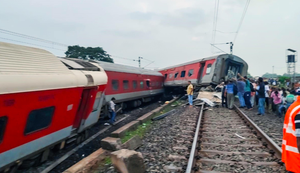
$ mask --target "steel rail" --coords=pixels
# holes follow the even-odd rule
[[[187,173],[191,173],[195,163],[195,155],[197,151],[196,149],[198,144],[198,140],[199,132],[201,124],[201,121],[203,113],[204,103],[202,103],[202,104],[198,118],[197,126],[196,129],[193,141],[193,143],[190,154],[187,167],[186,172]]]
[[[281,149],[271,138],[256,125],[242,110],[237,107],[239,106],[234,105],[234,107],[236,111],[242,118],[245,121],[257,132],[257,136],[263,137],[262,138],[263,142],[266,142],[268,146],[268,148],[271,148],[274,152],[275,156],[280,159],[281,159],[282,150]]]

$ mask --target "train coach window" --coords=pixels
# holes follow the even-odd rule
[[[123,80],[123,89],[129,89],[129,81],[127,80]]]
[[[7,122],[7,116],[2,116],[4,117],[0,117],[0,144],[2,142],[5,130]]]
[[[192,69],[190,69],[188,73],[188,75],[189,77],[193,75],[194,70]]]
[[[173,74],[169,74],[169,78],[172,78]]]
[[[167,74],[165,74],[164,76],[165,80],[167,78]]]
[[[137,87],[137,81],[133,80],[135,81],[132,81],[133,89],[136,89]]]
[[[177,78],[178,74],[178,73],[179,72],[175,73],[174,78]]]
[[[119,81],[117,80],[112,80],[112,86],[113,90],[118,90],[119,86]]]
[[[150,81],[146,81],[146,84],[149,89],[150,86]]]
[[[144,88],[144,84],[143,81],[140,81],[140,88],[143,89]]]
[[[55,108],[53,105],[52,107],[48,107],[40,109],[34,110],[30,112],[28,117],[26,126],[25,131],[24,133],[27,134],[43,129],[49,126],[51,123]]]
[[[207,65],[206,74],[210,74],[211,70],[211,68],[212,64],[209,64]]]
[[[185,77],[185,75],[186,71],[181,71],[181,76],[179,77]]]

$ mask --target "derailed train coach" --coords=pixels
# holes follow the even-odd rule
[[[191,81],[194,86],[199,87],[212,85],[215,86],[221,82],[237,76],[237,72],[244,76],[247,75],[248,65],[243,59],[235,55],[229,54],[220,54],[222,55],[217,55],[195,60],[181,64],[176,65],[161,69],[158,71],[164,75],[164,86],[167,88],[172,88],[185,87],[188,85],[188,81]]]

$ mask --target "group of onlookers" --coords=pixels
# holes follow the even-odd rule
[[[222,91],[222,107],[228,107],[229,109],[233,109],[233,105],[235,96],[237,95],[240,104],[240,108],[244,108],[247,110],[252,110],[254,106],[258,106],[258,115],[265,115],[266,111],[268,114],[270,109],[280,117],[283,115],[288,108],[295,100],[294,93],[289,91],[284,88],[280,88],[276,86],[269,87],[269,82],[265,81],[265,83],[261,77],[256,81],[248,79],[247,76],[242,76],[238,73],[238,79],[234,79],[234,78],[220,84],[220,86],[223,86]]]

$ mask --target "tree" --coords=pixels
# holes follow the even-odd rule
[[[76,45],[72,46],[68,46],[68,50],[65,52],[66,56],[67,57],[71,58],[88,59],[102,61],[113,63],[114,63],[113,59],[110,56],[106,51],[104,51],[102,47],[87,47],[87,48]]]
[[[253,78],[249,72],[247,72],[247,76],[249,79]]]
[[[279,76],[278,79],[279,82],[283,84],[286,82],[284,81],[290,80],[290,77],[286,76]]]
[[[277,78],[278,76],[278,75],[274,73],[274,74],[269,73],[265,73],[265,74],[261,76],[264,78]]]

